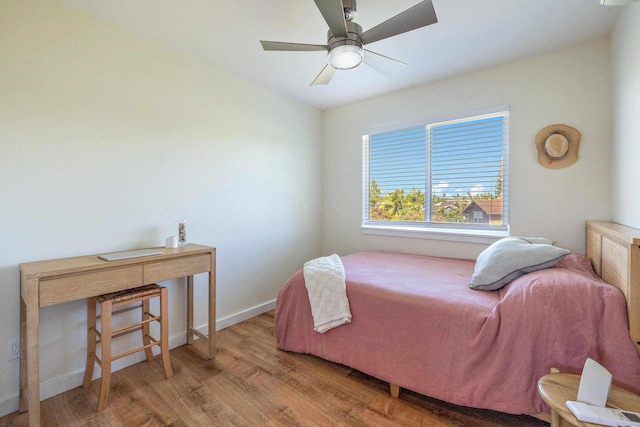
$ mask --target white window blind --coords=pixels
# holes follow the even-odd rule
[[[508,226],[508,111],[444,121],[363,136],[363,225],[379,225],[405,227],[461,228],[506,230]]]

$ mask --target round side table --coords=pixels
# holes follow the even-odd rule
[[[571,400],[576,401],[580,379],[579,375],[560,373],[553,373],[543,376],[538,383],[538,391],[543,400],[551,407],[551,427],[575,426],[580,427],[602,427],[598,424],[595,424],[579,421],[566,406],[566,401]],[[636,412],[640,412],[640,396],[613,385],[606,406]]]

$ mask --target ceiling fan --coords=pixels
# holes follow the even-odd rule
[[[438,22],[435,11],[431,0],[425,0],[378,25],[364,32],[361,26],[353,21],[356,15],[356,0],[314,0],[317,6],[329,27],[326,45],[267,41],[260,40],[264,51],[328,51],[328,63],[310,85],[317,85],[328,84],[337,70],[345,70],[355,68],[363,62],[379,72],[389,76],[398,69],[407,65],[407,64],[362,48],[365,45]]]

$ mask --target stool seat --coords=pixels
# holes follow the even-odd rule
[[[171,378],[173,374],[169,356],[168,341],[168,295],[167,288],[154,284],[150,284],[131,289],[88,298],[87,328],[88,333],[87,344],[87,356],[83,387],[87,387],[91,385],[95,363],[102,367],[102,380],[98,405],[98,411],[105,409],[107,404],[111,377],[111,362],[118,359],[143,350],[146,355],[147,361],[153,361],[152,346],[159,346],[166,379]],[[142,331],[143,346],[116,355],[112,355],[111,347],[112,339],[138,331]],[[141,320],[118,328],[112,328],[112,316],[136,309],[142,309]],[[149,303],[152,298],[160,298],[160,315],[153,315],[150,311]],[[160,338],[156,339],[150,335],[150,323],[154,321],[160,323]],[[97,315],[97,304],[101,304],[101,316]],[[97,355],[96,349],[99,342],[101,346],[100,356]],[[101,329],[97,328],[97,319],[101,319]],[[113,309],[121,306],[125,307],[115,311]]]
[[[103,303],[106,301],[111,301],[114,305],[140,298],[150,296],[148,297],[160,296],[162,287],[156,284],[148,284],[150,285],[141,286],[133,289],[115,292],[96,296],[95,298],[99,303]]]

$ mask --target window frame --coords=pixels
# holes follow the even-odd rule
[[[415,123],[402,126],[397,126],[375,131],[362,136],[362,217],[361,232],[365,234],[458,241],[478,243],[491,243],[501,238],[508,236],[510,227],[509,204],[510,199],[509,194],[510,189],[509,170],[509,105],[501,105],[495,107],[426,120],[421,123]],[[490,116],[503,116],[505,121],[504,127],[502,152],[503,158],[502,184],[503,204],[503,220],[506,224],[499,226],[489,226],[472,223],[445,223],[402,221],[369,221],[370,213],[369,192],[371,180],[369,170],[370,153],[369,140],[370,135],[403,130],[412,127],[423,126],[427,129],[432,126],[463,121],[471,121]],[[425,215],[431,215],[432,188],[429,184],[425,189]],[[425,142],[425,148],[427,155],[425,169],[430,168],[431,156],[427,138]],[[427,170],[427,183],[431,181],[431,171]]]

